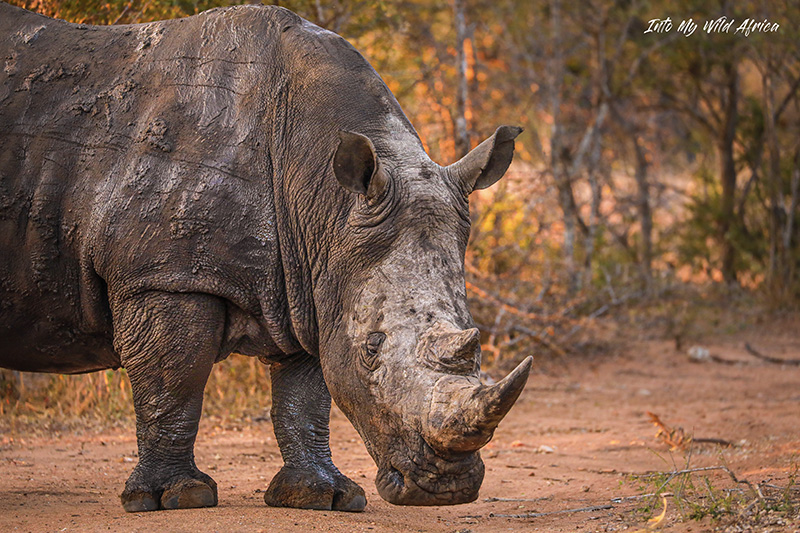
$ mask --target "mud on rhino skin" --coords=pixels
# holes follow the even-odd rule
[[[468,194],[497,182],[510,164],[519,127],[503,126],[461,160],[445,168],[432,162],[392,94],[365,59],[343,39],[279,7],[250,5],[211,10],[189,18],[138,25],[102,27],[68,24],[0,3],[0,251],[0,365],[26,371],[73,373],[125,367],[132,382],[140,459],[120,496],[127,511],[213,506],[217,504],[217,484],[195,466],[194,449],[204,387],[213,364],[233,352],[261,358],[271,369],[274,428],[285,464],[264,494],[267,505],[357,511],[366,506],[365,492],[332,464],[327,431],[332,396],[359,432],[378,467],[376,483],[380,496],[395,504],[440,505],[475,500],[485,471],[478,453],[521,392],[529,372],[531,358],[491,388],[480,383],[480,337],[467,307],[463,260],[470,229]]]

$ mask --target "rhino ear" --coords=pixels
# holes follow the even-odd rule
[[[339,131],[339,144],[336,150],[333,161],[333,170],[337,180],[341,186],[350,191],[364,196],[369,200],[374,200],[380,198],[388,183],[388,175],[381,168],[380,161],[373,144],[368,137],[359,134],[345,131]]]
[[[500,126],[491,137],[487,139],[458,161],[447,167],[453,177],[461,183],[465,193],[468,194],[477,189],[483,189],[489,187],[501,178],[505,173],[512,160],[515,146],[514,139],[523,131],[521,127],[511,126]]]

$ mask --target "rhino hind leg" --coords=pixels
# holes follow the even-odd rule
[[[318,360],[307,354],[298,354],[286,360],[271,364],[272,398],[271,414],[275,433],[285,464],[272,480],[265,494],[265,501],[269,506],[327,510],[362,511],[367,503],[363,489],[341,473],[333,463],[329,446],[329,421],[331,400]]]
[[[220,348],[225,320],[224,304],[218,299],[207,295],[148,292],[114,306],[115,345],[131,381],[136,416],[139,462],[127,482],[121,498],[124,509],[129,512],[216,506],[218,501],[216,484],[212,478],[197,469],[194,459],[194,445],[201,413],[204,387]]]

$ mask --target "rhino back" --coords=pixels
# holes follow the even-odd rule
[[[282,87],[270,36],[285,10],[241,9],[208,12],[188,19],[132,26],[94,27],[62,23],[0,3],[0,56],[6,59],[0,78],[0,278],[0,360],[5,367],[70,373],[120,365],[111,345],[111,311],[116,301],[142,290],[213,293],[227,299],[235,316],[259,317],[270,333],[257,342],[262,352],[298,350],[288,323],[277,237],[272,186],[272,161],[267,149],[273,93]]]
[[[280,7],[242,6],[208,11],[185,19],[130,26],[92,27],[55,21],[0,3],[0,57],[6,60],[0,75],[0,252],[13,260],[0,259],[1,336],[14,349],[0,354],[0,365],[52,371],[83,371],[120,364],[111,350],[111,320],[116,303],[140,291],[199,292],[220,296],[229,304],[224,349],[267,356],[304,350],[317,354],[320,319],[335,323],[340,307],[334,286],[354,261],[338,250],[354,248],[339,240],[356,197],[339,186],[329,167],[340,129],[368,135],[389,169],[427,158],[417,135],[385,84],[361,55],[341,37],[321,29]],[[24,326],[32,333],[21,342],[18,335]],[[319,291],[319,279],[333,279]]]

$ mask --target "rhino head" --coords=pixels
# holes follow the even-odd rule
[[[439,505],[465,503],[475,500],[485,472],[478,450],[489,442],[497,425],[513,405],[526,383],[532,359],[527,357],[509,376],[493,386],[482,385],[479,378],[481,348],[478,333],[467,307],[464,261],[470,226],[468,196],[473,190],[486,188],[501,178],[510,164],[520,128],[505,126],[455,164],[443,168],[427,158],[382,157],[368,137],[343,131],[333,159],[333,171],[340,185],[358,196],[342,227],[343,234],[333,263],[340,285],[339,322],[321,333],[321,360],[326,382],[334,400],[358,430],[378,467],[376,483],[380,496],[395,505]]]

